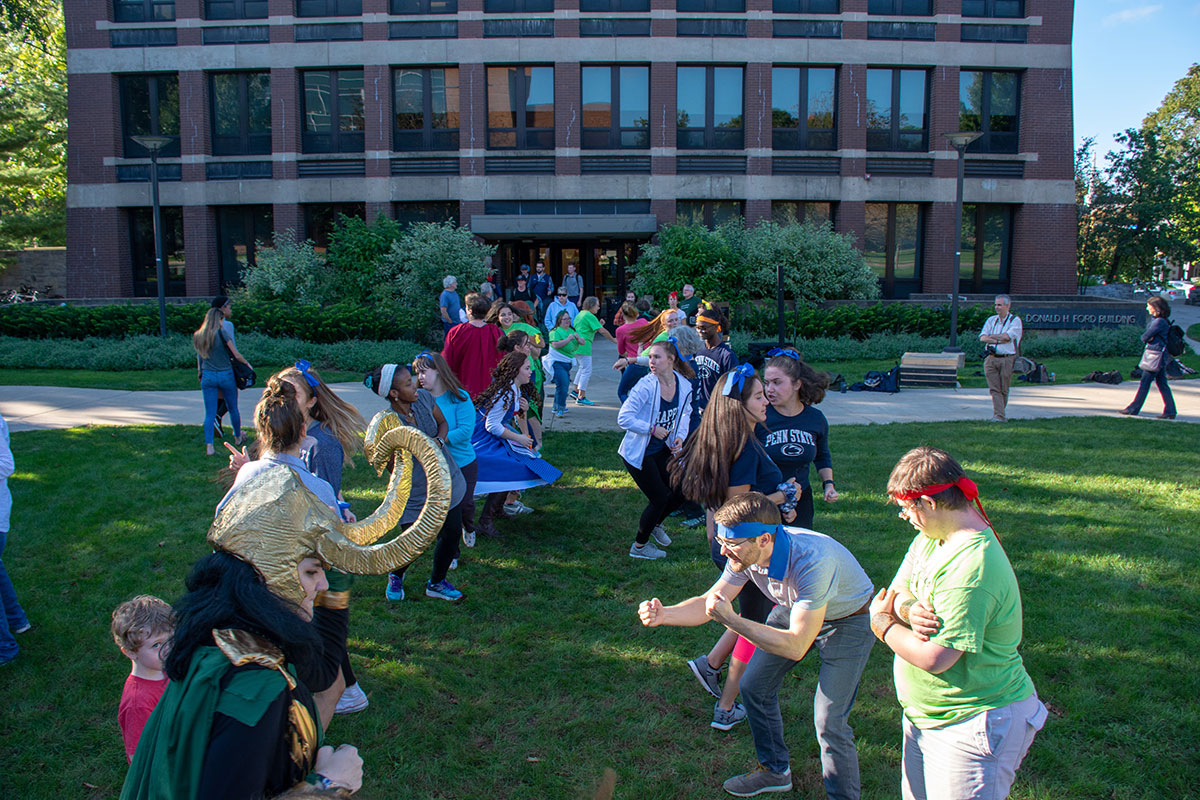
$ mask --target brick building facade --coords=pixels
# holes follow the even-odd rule
[[[495,264],[503,281],[540,258],[556,277],[570,260],[579,264],[589,292],[612,298],[622,292],[639,249],[662,224],[678,219],[714,224],[729,218],[827,221],[855,237],[889,297],[949,290],[954,262],[956,153],[942,134],[966,128],[985,133],[967,152],[962,263],[964,292],[1073,293],[1075,266],[1070,47],[1073,5],[1059,0],[66,0],[69,83],[68,295],[78,298],[156,294],[147,154],[129,137],[150,133],[178,137],[159,157],[169,294],[217,294],[254,255],[255,242],[288,228],[323,245],[335,214],[457,221],[499,247]]]

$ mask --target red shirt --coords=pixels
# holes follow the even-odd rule
[[[623,324],[616,329],[616,337],[619,356],[632,359],[638,355],[638,346],[628,340],[628,335],[635,330],[650,323],[644,319],[639,319],[633,322]]]
[[[460,323],[447,333],[442,354],[466,391],[473,397],[485,390],[491,382],[491,372],[503,356],[497,349],[497,342],[503,334],[498,326],[490,324],[477,327],[469,323]]]
[[[119,706],[118,719],[122,732],[127,759],[131,761],[145,724],[169,683],[167,678],[158,681],[141,678],[130,674],[125,682]]]

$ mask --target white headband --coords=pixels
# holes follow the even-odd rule
[[[376,393],[382,397],[386,397],[392,388],[394,376],[398,368],[398,364],[386,364],[382,367],[380,385],[376,387]]]

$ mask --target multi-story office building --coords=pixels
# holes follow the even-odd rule
[[[1075,219],[1072,166],[1071,1],[1046,0],[66,0],[70,102],[68,221],[69,295],[78,297],[155,295],[148,155],[131,137],[145,133],[178,137],[160,155],[169,295],[207,295],[230,283],[270,231],[290,229],[323,245],[336,213],[418,220],[456,220],[498,247],[496,267],[509,279],[520,264],[543,259],[554,276],[575,260],[592,294],[621,293],[638,252],[661,225],[676,220],[825,220],[857,238],[887,297],[949,290],[954,262],[956,153],[942,134],[962,129],[984,132],[967,152],[961,277],[964,292],[1067,293],[1074,289]]]

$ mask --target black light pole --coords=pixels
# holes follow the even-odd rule
[[[960,277],[964,174],[965,149],[983,134],[978,131],[959,131],[944,134],[957,152],[956,217],[955,234],[955,254],[952,284],[950,333],[949,344],[943,351],[952,353],[963,352],[957,344],[957,324]]]
[[[784,296],[783,269],[782,261],[777,266],[777,303],[778,337],[778,346],[783,347],[785,343]]]
[[[159,197],[158,158],[159,151],[174,139],[169,136],[143,135],[130,138],[150,152],[151,161],[152,209],[156,267],[156,276],[159,306],[160,336],[165,339],[167,334],[166,321],[165,286],[166,279],[162,237],[161,210]]]

